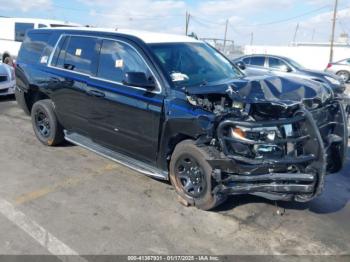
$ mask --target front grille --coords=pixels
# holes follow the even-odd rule
[[[0,82],[6,82],[8,79],[8,77],[3,75],[0,75]]]
[[[302,150],[298,150],[298,147],[303,145],[313,138],[312,135],[307,132],[301,132],[301,126],[308,122],[306,115],[297,115],[287,119],[268,121],[246,122],[242,121],[226,120],[219,124],[217,134],[222,148],[225,155],[240,162],[248,164],[259,165],[263,164],[274,165],[277,163],[285,165],[308,163],[314,160],[315,156],[310,153],[306,153]],[[237,126],[251,128],[261,128],[275,127],[282,136],[283,137],[276,137],[273,141],[244,140],[238,139],[229,135],[229,130]],[[270,153],[263,153],[258,155],[256,148],[260,147],[269,147],[272,149]],[[309,124],[305,129],[310,128]]]
[[[0,94],[7,93],[9,89],[0,89]]]

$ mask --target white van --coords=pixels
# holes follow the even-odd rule
[[[81,25],[62,21],[41,19],[25,18],[16,18],[0,17],[0,60],[4,61],[6,57],[10,57],[16,59],[19,50],[22,42],[24,39],[27,30],[34,29],[42,28],[64,27],[75,27]]]

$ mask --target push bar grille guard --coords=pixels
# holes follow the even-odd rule
[[[223,153],[228,160],[224,161],[214,160],[209,161],[215,170],[213,176],[217,183],[212,193],[239,194],[249,193],[263,196],[270,199],[295,200],[301,202],[308,201],[320,194],[323,188],[325,175],[332,169],[330,160],[335,157],[341,159],[344,163],[347,146],[347,126],[344,108],[340,101],[334,101],[317,109],[309,110],[304,107],[294,113],[294,117],[269,121],[242,121],[231,119],[226,119],[219,124],[217,130],[217,136]],[[272,141],[256,141],[246,140],[231,136],[229,130],[238,127],[246,128],[252,130],[257,128],[261,129],[275,127],[283,134]],[[236,144],[252,148],[260,145],[269,146],[277,146],[283,150],[283,155],[279,157],[258,157],[246,156],[235,153],[232,146]],[[282,132],[287,127],[292,127],[293,132]]]

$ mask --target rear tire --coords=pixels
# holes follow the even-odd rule
[[[343,71],[340,71],[336,73],[339,77],[343,79],[346,84],[350,79],[350,72],[342,70]]]
[[[64,141],[64,135],[62,126],[60,125],[54,112],[53,104],[51,100],[46,99],[44,100],[40,100],[35,103],[32,108],[31,113],[32,123],[35,134],[39,141],[45,145],[50,146],[54,146],[58,145]]]
[[[200,209],[205,210],[210,210],[222,203],[226,198],[223,194],[212,195],[213,186],[215,182],[212,178],[212,169],[207,160],[209,157],[206,151],[195,145],[194,141],[190,140],[186,140],[179,143],[176,147],[172,155],[169,168],[171,182],[175,188],[181,203],[187,206],[195,206]]]

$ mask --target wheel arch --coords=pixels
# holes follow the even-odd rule
[[[37,89],[30,89],[29,91],[24,94],[25,102],[29,112],[31,112],[33,105],[38,101],[46,99],[50,99],[50,97],[46,94]]]

